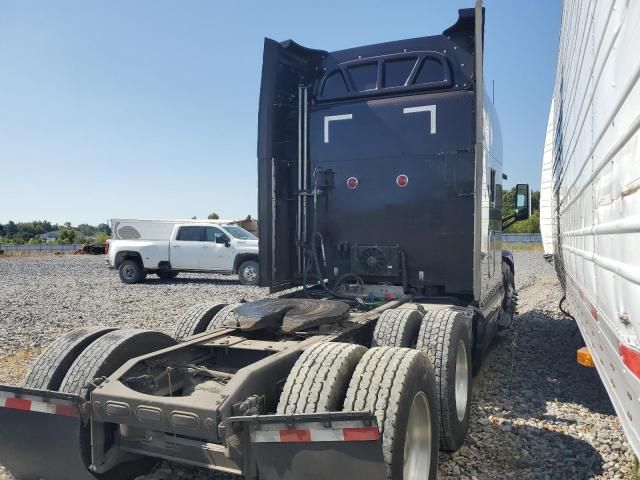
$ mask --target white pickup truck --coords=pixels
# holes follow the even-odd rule
[[[258,284],[258,240],[253,234],[235,225],[213,225],[209,223],[191,223],[185,224],[175,224],[169,240],[129,239],[110,240],[107,245],[106,259],[109,266],[118,270],[120,278],[124,283],[130,284],[142,282],[150,272],[163,279],[175,278],[179,272],[201,272],[231,274],[237,273],[242,284],[249,285]]]

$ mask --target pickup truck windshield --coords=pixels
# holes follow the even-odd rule
[[[224,226],[225,230],[232,236],[237,239],[244,240],[253,240],[257,239],[257,237],[240,227],[234,226]]]

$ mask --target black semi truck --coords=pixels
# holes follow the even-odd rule
[[[158,332],[94,327],[78,329],[55,340],[36,361],[22,386],[0,385],[0,460],[18,479],[128,479],[149,471],[161,459],[257,480],[360,479],[436,479],[438,450],[456,450],[464,441],[470,415],[471,377],[496,330],[511,323],[515,307],[513,256],[501,249],[501,199],[502,161],[499,126],[482,87],[483,9],[479,3],[475,9],[460,10],[458,20],[442,34],[330,52],[304,48],[293,42],[265,41],[259,114],[260,283],[281,295],[247,304],[197,304],[181,317],[173,337]],[[528,217],[528,187],[520,184],[514,220]]]

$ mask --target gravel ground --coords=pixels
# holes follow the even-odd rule
[[[149,275],[145,284],[125,285],[119,280],[117,272],[107,269],[102,256],[48,256],[44,257],[16,257],[0,259],[0,370],[0,383],[18,382],[24,373],[24,368],[15,370],[5,368],[18,354],[21,361],[16,363],[24,366],[24,359],[39,354],[41,347],[57,335],[81,326],[98,325],[159,330],[171,334],[178,316],[194,303],[211,300],[229,303],[262,298],[267,294],[267,289],[241,285],[235,276],[227,276],[200,274],[181,274],[174,280],[160,280],[156,275]]]
[[[498,336],[486,358],[481,372],[474,380],[471,428],[465,445],[455,454],[441,454],[439,472],[442,479],[596,479],[631,478],[633,456],[595,369],[587,369],[576,364],[575,351],[583,344],[575,323],[562,315],[557,307],[561,294],[552,269],[538,252],[515,252],[516,280],[520,295],[519,313],[512,328]],[[104,268],[102,257],[67,256],[0,259],[0,383],[19,383],[30,360],[54,337],[80,325],[107,325],[157,329],[170,333],[180,312],[196,302],[214,299],[227,302],[258,299],[266,295],[266,289],[241,286],[234,277],[184,274],[174,280],[162,281],[153,276],[144,284],[132,286],[121,284],[115,273]],[[213,479],[213,475],[163,464],[153,479]],[[0,466],[0,480],[11,479]]]

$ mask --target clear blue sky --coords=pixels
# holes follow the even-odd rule
[[[263,38],[293,39],[305,46],[328,50],[439,33],[457,19],[457,8],[473,6],[473,0],[423,0],[381,3],[361,0],[312,2],[296,1],[205,1],[111,0],[107,2],[0,0],[0,222],[45,219],[57,222],[98,223],[113,217],[180,218],[205,215],[214,209],[226,218],[256,214],[257,181],[256,166],[257,111]],[[538,189],[545,130],[555,71],[561,0],[487,0],[485,71],[488,90],[495,79],[496,104],[503,128],[505,165],[510,184],[525,180]]]

